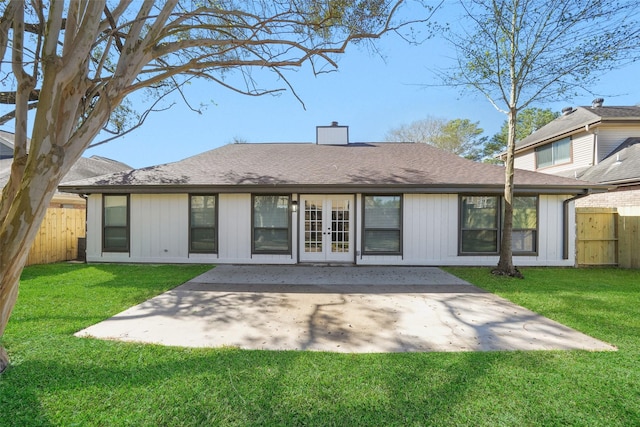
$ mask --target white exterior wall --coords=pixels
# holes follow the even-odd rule
[[[156,194],[152,195],[138,194],[130,195],[130,253],[108,252],[102,253],[102,195],[89,195],[88,204],[87,241],[87,262],[119,262],[174,263],[189,262],[188,255],[188,196],[184,194]]]
[[[535,171],[536,169],[535,150],[532,149],[520,154],[516,154],[514,158],[514,168],[519,169]]]
[[[218,204],[219,208],[218,215],[218,235],[219,239],[218,250],[218,255],[214,262],[219,263],[241,263],[246,264],[250,263],[265,264],[291,264],[298,261],[291,255],[252,255],[252,244],[251,235],[252,231],[251,216],[251,194],[220,194]],[[293,254],[297,254],[297,236],[294,231],[292,238]]]
[[[571,142],[572,146],[572,162],[558,165],[536,170],[543,173],[552,174],[564,173],[562,174],[567,176],[566,172],[574,170],[583,169],[592,165],[593,163],[594,141],[594,135],[591,133],[583,132],[572,136]]]
[[[458,194],[433,195],[425,194],[409,194],[403,196],[403,256],[357,256],[357,263],[365,265],[449,265],[492,266],[497,265],[499,256],[458,256],[459,225]],[[575,226],[571,226],[569,232],[569,256],[567,260],[563,260],[563,201],[571,196],[549,196],[543,195],[539,197],[538,256],[514,256],[514,263],[518,266],[575,266]],[[570,203],[570,211],[569,224],[575,224],[573,203]]]
[[[593,165],[594,141],[597,136],[592,133],[586,133],[577,134],[572,137],[572,145],[573,149],[572,154],[573,163],[571,169],[588,167]]]
[[[220,194],[218,198],[218,254],[188,254],[188,194],[158,195],[130,195],[130,205],[131,253],[101,253],[102,221],[102,195],[88,196],[87,247],[87,262],[186,263],[221,263],[292,264],[297,263],[298,245],[298,213],[292,216],[292,255],[251,255],[251,194]],[[457,194],[404,194],[403,199],[403,256],[361,256],[361,195],[356,197],[358,207],[353,225],[356,229],[356,264],[368,265],[473,265],[490,266],[498,264],[498,256],[458,256],[459,214]],[[558,266],[573,266],[575,262],[575,226],[571,226],[569,232],[569,259],[563,261],[563,203],[569,196],[539,196],[538,256],[514,256],[514,263],[519,266],[539,265]],[[575,213],[571,202],[569,224],[575,224]]]
[[[102,194],[92,194],[87,196],[87,211],[86,234],[86,256],[87,262],[99,262],[104,261],[101,256],[102,234],[102,215],[101,211],[102,207]]]
[[[540,172],[552,174],[569,171],[576,169],[582,169],[592,165],[593,161],[594,137],[593,133],[582,132],[572,136],[571,141],[572,153],[572,161],[561,165],[543,168],[538,170]],[[514,162],[515,168],[536,171],[535,149],[532,149],[516,155]]]
[[[189,254],[189,202],[187,194],[130,194],[130,253],[102,252],[102,194],[92,195],[88,198],[87,247],[87,262],[168,263],[233,263],[288,264],[297,262],[291,255],[251,255],[251,194],[219,194],[218,199],[218,254]],[[293,242],[293,254],[297,253],[297,237],[294,231]]]
[[[157,195],[131,194],[130,199],[130,257],[133,261],[168,263],[180,262],[188,256],[188,196],[184,194]]]

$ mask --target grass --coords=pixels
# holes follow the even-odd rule
[[[185,349],[75,338],[72,333],[174,286],[206,270],[206,266],[56,265],[27,267],[22,280],[19,300],[3,340],[14,363],[0,378],[0,426],[87,425],[91,426],[162,425],[182,426],[221,425],[449,426],[552,425],[627,426],[640,424],[640,272],[611,269],[524,269],[525,280],[492,277],[485,268],[452,268],[448,270],[473,283],[591,335],[618,346],[619,352],[590,352],[582,351],[372,354],[357,355],[310,352],[245,351],[236,349]]]

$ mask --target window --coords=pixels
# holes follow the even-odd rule
[[[217,253],[217,219],[216,208],[217,204],[215,195],[190,195],[190,232],[189,236],[190,240],[189,247],[191,253]]]
[[[290,219],[289,211],[290,199],[289,195],[253,195],[253,253],[290,253],[291,244]]]
[[[533,196],[529,197],[514,197],[513,208],[512,251],[515,253],[533,253],[537,252],[537,197]]]
[[[498,226],[499,200],[497,196],[462,196],[462,202],[461,241],[461,253],[498,253]]]
[[[571,162],[571,142],[570,138],[565,138],[558,141],[536,148],[536,160],[537,168],[542,168],[560,164]]]
[[[401,254],[401,196],[396,195],[394,196],[364,196],[363,237],[363,254]]]
[[[129,195],[103,195],[103,251],[112,252],[129,252]]]
[[[501,229],[503,209],[503,198],[496,196],[461,196],[460,209],[460,254],[499,254],[501,235]],[[513,209],[512,250],[515,255],[535,254],[537,252],[538,196],[516,196],[514,198]]]

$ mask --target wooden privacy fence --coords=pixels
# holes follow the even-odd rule
[[[77,259],[78,255],[78,238],[85,237],[86,210],[77,208],[49,208],[39,230],[35,240],[30,250],[26,265],[43,264]]]
[[[594,266],[615,265],[625,268],[640,268],[640,212],[623,208],[576,208],[577,240],[577,264],[584,266]]]

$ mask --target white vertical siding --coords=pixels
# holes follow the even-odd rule
[[[246,262],[251,259],[251,194],[220,194],[219,197],[218,225],[219,229],[219,257],[220,261],[235,262]]]
[[[188,194],[163,195],[130,195],[131,253],[101,253],[102,219],[102,195],[88,196],[87,247],[87,261],[92,262],[182,262],[291,264],[297,262],[298,228],[298,215],[294,215],[292,234],[292,253],[287,255],[251,255],[251,194],[220,194],[218,201],[218,220],[219,254],[188,254]],[[380,265],[496,265],[498,256],[458,256],[459,223],[458,194],[404,194],[403,199],[403,250],[401,256],[356,256],[357,264]],[[518,266],[539,265],[573,266],[575,262],[575,219],[572,202],[569,211],[569,259],[563,261],[563,201],[571,196],[543,195],[539,197],[538,256],[515,256],[514,261]],[[355,211],[356,249],[361,252],[361,208]],[[357,195],[357,206],[361,207],[361,196]]]
[[[640,137],[640,125],[617,125],[616,128],[610,128],[606,126],[603,126],[598,129],[598,151],[597,155],[599,163],[616,148],[629,137]]]
[[[461,265],[492,266],[497,264],[499,256],[458,256],[459,223],[458,194],[408,194],[404,196],[403,215],[403,255],[394,257],[384,256],[366,256],[358,258],[358,264],[379,265]],[[514,264],[521,266],[541,265],[558,266],[573,266],[575,258],[575,227],[571,226],[569,232],[569,260],[563,260],[563,201],[571,196],[551,196],[543,195],[539,197],[538,256],[514,256]],[[570,211],[569,224],[575,224],[572,205]]]
[[[186,259],[188,255],[188,194],[131,194],[130,199],[130,256],[133,261],[154,260],[151,262],[161,262],[167,260],[174,262]]]
[[[86,253],[87,261],[99,261],[101,256],[102,236],[102,194],[92,194],[87,197],[87,212],[86,235]]]
[[[457,236],[458,230],[457,195],[453,194],[432,195],[418,194],[405,194],[403,198],[403,256],[365,256],[358,259],[359,264],[385,264],[422,265],[441,265],[444,259],[455,258],[457,254]]]
[[[297,233],[292,230],[292,239],[293,249],[292,254],[280,255],[262,254],[256,255],[252,253],[251,194],[245,193],[241,194],[219,194],[218,228],[219,232],[218,256],[215,260],[216,263],[237,263],[248,264],[252,263],[265,264],[289,264],[297,262],[295,258]],[[296,227],[295,222],[291,226]]]
[[[130,239],[130,252],[126,253],[110,252],[102,253],[102,194],[88,196],[88,205],[90,209],[87,225],[87,262],[189,262],[188,255],[188,196],[184,194],[166,194],[158,195],[132,194],[129,199]]]
[[[555,196],[539,196],[538,227],[538,246],[538,257],[545,259],[561,259],[563,252],[563,207],[562,200]]]
[[[444,258],[457,255],[458,213],[458,196],[453,194],[435,195],[412,195],[405,196],[404,218],[415,227],[403,229],[404,239],[404,256],[407,261],[416,263],[422,260],[431,263]]]

